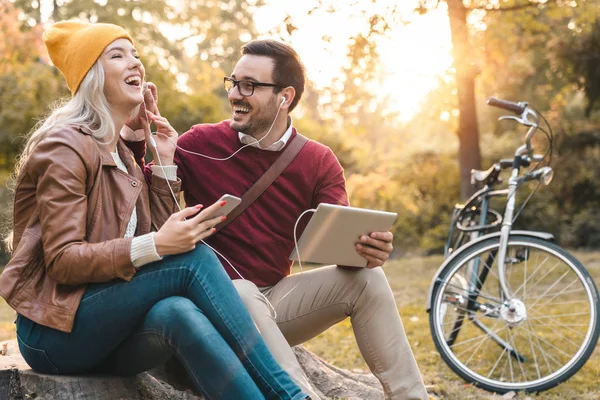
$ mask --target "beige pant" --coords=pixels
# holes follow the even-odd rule
[[[260,289],[250,281],[234,280],[234,284],[274,357],[304,392],[314,398],[318,399],[303,373],[291,348],[312,338],[349,316],[360,351],[371,371],[381,381],[387,399],[399,400],[428,399],[422,379],[410,347],[388,282],[382,268],[368,269],[350,269],[328,266],[288,276],[273,286]],[[276,320],[264,296],[270,301],[276,311]],[[286,294],[295,287],[290,294]]]

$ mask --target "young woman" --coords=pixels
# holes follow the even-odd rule
[[[306,397],[272,358],[232,284],[213,252],[198,242],[212,233],[215,225],[223,219],[213,215],[223,204],[215,204],[202,210],[200,205],[175,212],[180,182],[155,176],[147,180],[118,136],[131,113],[144,101],[143,90],[144,70],[129,34],[117,25],[64,21],[49,27],[43,37],[54,65],[63,73],[73,97],[33,130],[17,165],[11,259],[0,277],[0,294],[17,312],[17,337],[22,356],[35,371],[50,374],[72,374],[99,370],[133,374],[150,368],[161,362],[143,350],[152,340],[166,343],[185,367],[199,391],[210,399],[302,399]],[[175,148],[159,135],[159,146],[154,155],[164,165],[171,165]],[[165,119],[149,114],[163,134],[177,135]],[[144,110],[133,119],[149,132]]]

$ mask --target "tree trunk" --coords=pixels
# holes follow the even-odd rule
[[[457,92],[458,96],[459,118],[458,134],[459,143],[460,179],[461,198],[466,199],[475,191],[470,182],[470,169],[481,169],[481,160],[479,144],[479,137],[476,113],[475,98],[475,78],[477,74],[476,68],[469,62],[470,52],[469,37],[467,23],[467,10],[464,6],[462,0],[447,0],[448,14],[450,23],[454,62],[456,73]]]
[[[27,365],[19,353],[17,344],[14,340],[7,342],[7,356],[0,355],[0,400],[24,400],[34,398],[38,400],[70,400],[87,398],[97,400],[165,400],[204,400],[189,389],[185,389],[172,382],[178,389],[165,382],[169,380],[163,369],[157,368],[146,373],[139,374],[135,377],[121,377],[82,375],[70,376],[44,375],[33,372]],[[295,352],[301,365],[316,391],[324,399],[339,397],[351,400],[383,400],[381,385],[371,373],[354,373],[336,368],[302,347],[295,347]]]

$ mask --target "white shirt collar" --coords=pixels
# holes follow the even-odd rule
[[[240,141],[244,144],[248,144],[252,146],[263,150],[272,151],[279,151],[285,147],[290,138],[292,134],[292,122],[291,117],[288,116],[288,120],[289,126],[288,128],[281,138],[270,146],[265,148],[261,146],[261,143],[258,143],[258,140],[251,136],[243,133],[238,131],[238,136]]]

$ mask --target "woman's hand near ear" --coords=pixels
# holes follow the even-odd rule
[[[158,93],[157,88],[155,84],[151,82],[147,82],[147,88],[144,92],[144,102],[147,110],[160,117],[160,112],[158,108]]]
[[[156,115],[149,111],[147,113],[150,123],[154,123],[156,128],[156,134],[152,136],[153,142],[150,138],[150,130],[147,131],[147,139],[156,164],[165,166],[168,165],[173,165],[173,161],[178,137],[178,134],[166,118]]]
[[[151,82],[147,82],[143,91],[144,99],[144,103],[136,107],[130,116],[130,117],[125,123],[126,128],[122,129],[120,134],[125,141],[136,142],[144,140],[146,135],[143,131],[146,118],[144,107],[149,111],[156,115],[160,116],[160,113],[158,109],[158,94],[156,85]]]

